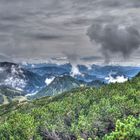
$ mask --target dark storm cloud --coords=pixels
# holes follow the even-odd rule
[[[140,7],[140,1],[138,0],[116,0],[118,1],[114,0],[103,0],[99,1],[97,0],[97,3],[100,4],[101,4],[106,7],[112,7],[113,8],[118,7],[116,8],[121,7],[125,7],[127,8],[134,7],[132,8],[136,7],[134,8]]]
[[[93,44],[94,48],[96,42],[96,47],[99,47],[102,54],[105,58],[105,62],[110,62],[111,58],[112,60],[113,55],[117,55],[119,58],[121,54],[125,59],[127,58],[131,58],[133,52],[135,52],[139,49],[140,45],[140,29],[139,31],[140,25],[140,18],[137,16],[140,11],[138,8],[140,7],[140,1],[138,0],[120,0],[116,1],[110,0],[100,0],[102,1],[98,1],[94,2],[100,7],[103,7],[102,11],[106,11],[104,12],[106,13],[101,15],[92,20],[93,24],[88,28],[88,32],[87,34],[92,42],[94,42]],[[107,11],[104,10],[108,7]]]
[[[121,55],[125,58],[130,57],[130,55],[140,47],[140,33],[138,27],[135,25],[139,23],[140,22],[136,21],[135,20],[136,24],[129,25],[129,21],[128,23],[123,20],[122,18],[114,17],[101,17],[94,21],[93,25],[88,29],[88,33],[87,34],[90,38],[90,40],[95,42],[101,47],[101,51],[105,58],[106,63],[107,62],[109,61],[112,54],[123,54]]]
[[[4,15],[0,17],[0,21],[1,20],[5,21],[3,20],[8,21],[17,21],[22,19],[22,21],[24,17],[23,16],[15,15]]]
[[[24,36],[28,37],[26,36],[33,38],[31,39],[42,40],[54,40],[62,38],[62,36],[60,35],[56,35],[44,33],[45,34],[41,33],[36,33],[32,34],[28,34]]]
[[[82,57],[81,60],[86,61],[92,61],[101,60],[103,58],[99,56],[89,56],[87,57]]]
[[[140,0],[38,0],[0,0],[0,52],[11,57],[18,59],[22,58],[29,59],[40,59],[44,60],[50,57],[67,57],[70,61],[74,63],[81,59],[85,62],[86,61],[100,61],[101,52],[106,58],[106,62],[110,58],[112,53],[119,55],[121,54],[125,57],[130,56],[139,46],[139,31],[140,27],[139,14]],[[91,26],[88,32],[91,40],[102,46],[102,52],[98,51],[98,46],[93,43],[93,47],[86,34],[87,28]],[[129,19],[124,23],[122,19],[126,19],[125,18]],[[120,25],[124,26],[124,29],[120,28]],[[128,25],[131,21],[133,24]],[[103,62],[104,57],[101,57]],[[114,17],[117,16],[118,18]]]
[[[17,29],[18,27],[18,26],[13,24],[9,24],[5,25],[7,24],[0,23],[0,33],[3,32],[10,32],[10,30]]]

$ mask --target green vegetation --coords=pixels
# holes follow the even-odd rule
[[[116,139],[121,140],[138,140],[140,137],[140,117],[138,118],[137,119],[132,116],[127,117],[129,118],[123,120],[123,122],[122,122],[119,120],[117,120],[115,128],[115,132],[114,130],[111,134],[105,136],[105,138],[103,139],[108,140],[112,140]]]
[[[3,125],[0,125],[0,139],[3,140],[42,140],[77,140],[75,139],[82,140],[140,140],[140,77],[138,76],[132,80],[122,84],[117,83],[104,86],[98,89],[94,88],[88,88],[82,87],[69,92],[64,93],[53,97],[46,97],[29,102],[22,102],[19,104],[16,102],[6,105],[0,107],[0,123]]]
[[[0,105],[7,104],[16,100],[19,101],[26,100],[25,93],[21,91],[18,91],[18,90],[3,86],[0,86]]]
[[[5,140],[27,140],[32,138],[35,133],[35,131],[34,118],[31,116],[27,114],[28,115],[19,113],[13,113],[15,114],[11,114],[11,115],[7,120],[5,123],[0,126],[0,139]]]

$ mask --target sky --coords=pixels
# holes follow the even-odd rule
[[[22,61],[33,62],[63,61],[68,60],[72,63],[88,63],[113,64],[123,64],[132,65],[130,64],[139,65],[140,63],[140,0],[71,0],[0,0],[0,61],[15,61],[22,62]]]

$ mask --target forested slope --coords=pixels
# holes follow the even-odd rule
[[[139,140],[140,138],[140,80],[139,74],[137,77],[130,81],[120,84],[116,83],[107,85],[100,88],[86,88],[82,87],[69,92],[64,93],[53,97],[47,97],[32,101],[33,102],[23,102],[19,104],[16,102],[9,105],[5,105],[0,107],[0,119],[1,123],[0,128],[0,139],[5,140],[28,140],[32,139],[37,140],[62,140],[89,140],[93,139],[100,140]]]

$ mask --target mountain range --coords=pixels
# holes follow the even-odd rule
[[[46,63],[38,64],[18,64],[6,62],[1,62],[0,65],[0,88],[7,90],[11,89],[16,91],[17,93],[17,91],[21,94],[26,98],[31,99],[38,98],[46,96],[50,96],[62,93],[73,89],[82,86],[99,87],[105,84],[113,83],[117,82],[121,83],[127,81],[127,80],[132,78],[139,73],[140,69],[140,67],[120,66],[103,66],[93,65],[89,66],[81,65],[76,65],[76,66],[69,63],[60,65],[56,64],[44,64]],[[3,102],[3,96],[1,93],[1,102]],[[13,94],[12,92],[9,93]]]
[[[52,140],[92,140],[96,139],[101,140],[139,140],[140,136],[140,91],[139,93],[140,85],[140,73],[133,78],[123,83],[118,83],[110,84],[100,87],[101,88],[83,87],[77,88],[68,92],[65,92],[61,94],[49,97],[45,97],[38,99],[30,101],[28,100],[19,102],[11,102],[8,104],[0,106],[0,139],[7,140],[11,138],[14,139],[28,140],[32,139],[47,140],[51,139]],[[77,81],[73,80],[75,79],[68,76],[66,76],[59,78],[55,78],[51,85],[56,87],[55,81],[59,86],[64,84],[68,85],[63,81],[68,80],[70,84]],[[55,91],[50,91],[47,93],[55,93]],[[48,91],[44,89],[43,94]]]
[[[19,65],[14,63],[5,62],[1,62],[0,65],[0,85],[2,86],[6,86],[19,90],[29,93],[35,92],[39,90],[46,85],[45,82],[45,78],[44,78],[37,74],[23,68]]]
[[[32,96],[30,96],[31,99],[36,98],[38,98],[46,96],[52,96],[68,91],[72,90],[72,89],[80,87],[80,82],[76,80],[70,76],[63,76],[59,77],[56,77],[47,87],[43,89],[39,92],[36,94]]]

